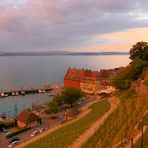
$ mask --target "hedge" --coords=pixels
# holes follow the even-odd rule
[[[11,133],[7,135],[6,134],[6,138],[10,138],[14,136],[24,132],[30,129],[31,128],[26,127],[28,128],[24,128]]]

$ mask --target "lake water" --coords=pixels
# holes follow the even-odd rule
[[[83,68],[87,69],[96,70],[112,68],[123,66],[127,66],[130,61],[127,55],[122,55],[124,56],[24,56],[4,57],[0,57],[0,90],[11,90],[23,87],[23,88],[36,87],[40,87],[44,85],[54,83],[59,84],[63,84],[63,78],[68,68],[71,67]],[[5,99],[0,100],[0,112],[5,112],[10,110],[11,114],[15,114],[16,109],[18,114],[24,107],[31,107],[32,102],[37,102],[42,103],[52,99],[47,95],[28,95],[24,97],[23,96],[15,97],[9,97]],[[42,102],[39,101],[42,100]]]
[[[1,99],[0,102],[0,112],[2,113],[6,113],[7,118],[8,117],[19,114],[19,113],[25,109],[30,108],[32,108],[32,104],[39,105],[41,105],[45,103],[50,101],[51,100],[51,96],[50,98],[49,94],[34,94],[34,95],[18,96],[13,96]]]

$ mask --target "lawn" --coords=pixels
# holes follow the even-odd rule
[[[90,127],[90,125],[94,122],[109,110],[110,106],[106,99],[101,101],[99,101],[90,106],[91,112],[81,119],[66,126],[55,131],[51,133],[45,137],[27,146],[27,148],[43,148],[47,147],[54,148],[62,148],[66,147],[71,144],[86,130]]]

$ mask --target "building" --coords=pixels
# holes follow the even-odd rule
[[[82,79],[84,71],[84,69],[69,68],[67,72],[66,73],[65,77],[64,78],[64,88],[71,87],[75,88],[80,89],[80,82]]]
[[[69,87],[78,88],[76,89],[81,89],[83,92],[88,93],[90,94],[95,93],[96,90],[99,89],[100,82],[99,81],[99,72],[95,71],[87,70],[83,69],[69,68],[64,78],[64,86],[65,88]]]
[[[76,88],[81,90],[82,91],[86,93],[91,94],[98,92],[100,90],[104,90],[115,91],[115,89],[112,84],[113,80],[117,73],[123,69],[123,67],[118,67],[120,68],[109,69],[97,71],[93,71],[85,69],[69,68],[65,75],[64,80],[64,86],[65,88],[70,87]]]
[[[116,89],[114,88],[113,87],[113,83],[112,85],[113,80],[117,74],[117,73],[123,69],[123,67],[118,67],[120,68],[108,69],[104,70],[100,70],[100,83],[101,89],[114,90]]]
[[[80,83],[80,87],[82,91],[86,93],[91,94],[95,93],[99,88],[100,90],[100,83],[99,76],[99,72],[95,71],[85,70],[83,77]]]
[[[32,111],[28,109],[26,110],[25,110],[22,112],[17,116],[15,118],[16,124],[17,122],[18,127],[22,128],[27,127],[33,127],[37,125],[42,123],[41,120],[41,118],[35,114],[31,112]]]

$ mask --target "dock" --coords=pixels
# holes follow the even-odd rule
[[[50,88],[45,87],[47,88],[36,88],[24,89],[20,89],[8,91],[4,91],[0,92],[0,99],[11,96],[18,96],[22,95],[22,96],[30,94],[35,94],[39,93],[39,94],[43,93],[47,93],[53,90],[53,88],[49,87]]]

